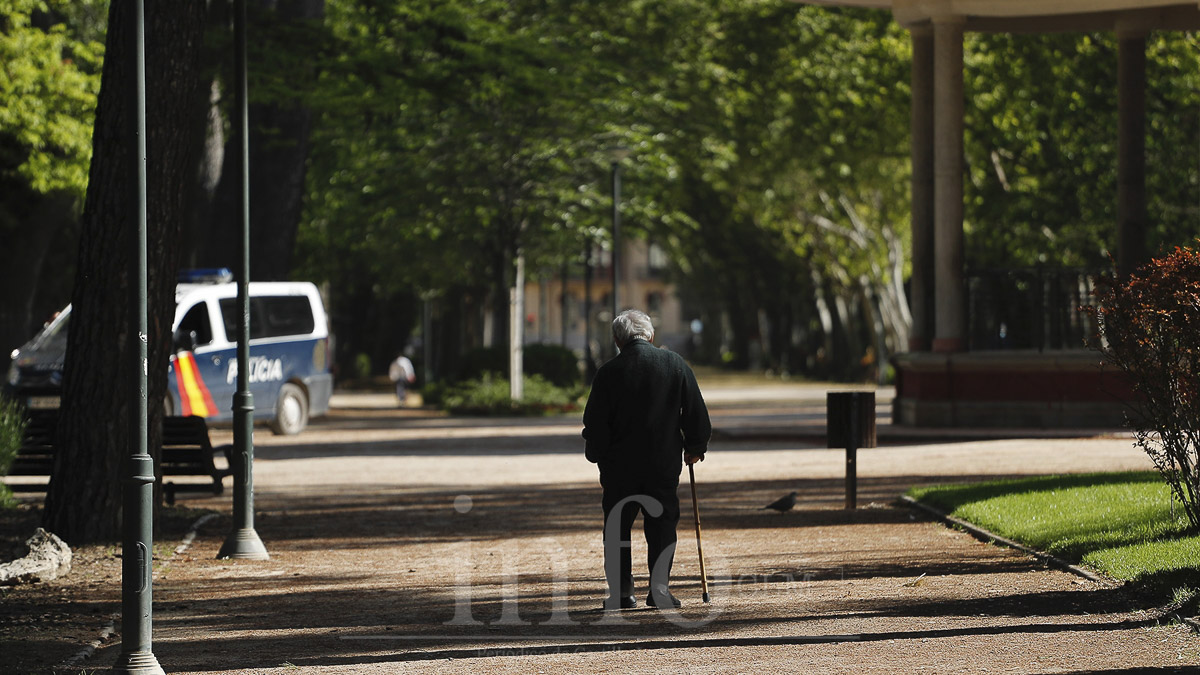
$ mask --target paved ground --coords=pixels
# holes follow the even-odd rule
[[[194,543],[180,554],[163,553],[155,589],[154,653],[168,673],[623,672],[1120,672],[1135,668],[1182,668],[1200,665],[1200,640],[1183,626],[1156,627],[1155,600],[1046,568],[1028,556],[981,542],[894,504],[910,484],[1056,472],[1146,468],[1149,464],[1124,434],[973,433],[971,439],[896,431],[886,423],[887,390],[881,391],[881,448],[859,451],[859,510],[843,510],[843,452],[823,448],[824,389],[799,386],[748,389],[713,384],[705,387],[720,435],[697,475],[711,604],[703,603],[686,481],[674,590],[685,602],[680,613],[638,609],[608,615],[598,610],[603,596],[596,469],[583,460],[578,417],[534,420],[458,420],[393,409],[387,395],[339,397],[335,414],[296,439],[256,433],[256,527],[270,554],[269,562],[214,559],[230,527],[228,498],[191,497],[186,504],[227,514],[202,526]],[[119,604],[119,572],[111,559],[92,551],[82,564],[97,629]],[[79,576],[6,596],[6,603],[79,602]],[[109,639],[82,667],[107,669],[120,651],[119,639]],[[785,515],[759,508],[792,489],[799,492],[799,506]],[[47,649],[47,666],[61,662],[62,644]],[[635,536],[635,574],[645,549]]]

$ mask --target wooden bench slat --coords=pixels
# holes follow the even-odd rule
[[[226,457],[227,461],[231,459],[231,447],[227,445],[214,448],[209,438],[205,418],[193,416],[185,417],[169,416],[162,419],[163,442],[159,465],[160,481],[166,476],[201,476],[210,478],[212,483],[200,484],[162,482],[166,503],[173,504],[176,492],[200,490],[220,495],[223,491],[223,478],[232,474],[231,468],[217,469],[212,456],[219,451]],[[30,413],[22,444],[8,474],[26,476],[49,475],[53,469],[58,411],[37,411]],[[19,490],[44,490],[46,486],[21,484]]]

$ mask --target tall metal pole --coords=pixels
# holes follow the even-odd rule
[[[250,332],[249,281],[250,270],[249,253],[249,129],[246,72],[246,17],[245,0],[235,0],[234,22],[235,36],[235,108],[239,117],[238,124],[241,154],[238,171],[241,185],[240,236],[239,246],[241,269],[238,279],[238,303],[237,388],[233,399],[234,465],[233,530],[222,545],[217,557],[264,560],[270,558],[254,527],[253,482],[253,396],[249,389],[249,336]]]
[[[846,403],[848,407],[846,414],[848,421],[845,432],[846,453],[845,458],[846,467],[845,478],[845,510],[856,510],[857,490],[857,451],[860,443],[859,432],[861,424],[859,406],[860,395],[852,392],[847,398]]]
[[[133,131],[136,141],[134,172],[136,176],[136,281],[132,288],[136,342],[136,361],[128,365],[139,394],[131,421],[131,432],[136,445],[129,459],[129,472],[124,485],[123,506],[126,516],[123,526],[122,594],[122,649],[113,672],[154,675],[164,673],[152,651],[152,614],[153,486],[155,479],[153,460],[148,451],[147,372],[148,368],[147,263],[147,197],[144,14],[144,0],[135,0],[132,33],[134,61],[134,81],[131,85],[133,109]]]
[[[524,331],[524,252],[518,251],[516,256],[515,267],[515,278],[510,293],[510,360],[510,397],[512,401],[520,401],[523,397],[523,353]]]

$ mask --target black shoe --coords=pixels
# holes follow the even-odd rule
[[[615,599],[611,596],[607,598],[604,603],[604,609],[617,609],[615,608],[626,609],[634,608],[637,606],[636,599],[633,595],[626,595]]]
[[[647,596],[646,603],[648,607],[660,608],[660,601],[662,607],[672,607],[676,609],[681,608],[681,601],[671,594],[669,590],[665,589],[661,589],[655,592],[653,591]]]

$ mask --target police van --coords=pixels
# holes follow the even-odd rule
[[[332,376],[329,369],[329,335],[323,303],[315,286],[307,282],[250,282],[249,287],[250,320],[249,381],[257,420],[267,421],[277,434],[297,434],[306,427],[310,418],[327,413],[332,392]],[[238,315],[237,288],[228,269],[186,271],[177,286],[173,336],[174,349],[168,373],[168,397],[164,404],[168,415],[198,415],[217,422],[232,420],[233,395],[237,388],[238,364],[236,348]],[[5,389],[31,409],[58,407],[70,312],[69,305],[28,343],[15,352]]]

